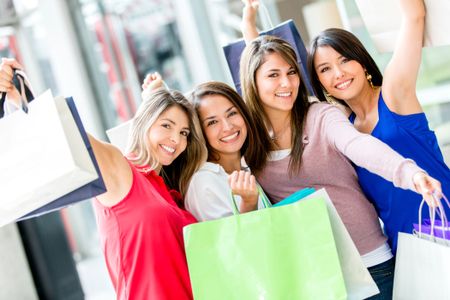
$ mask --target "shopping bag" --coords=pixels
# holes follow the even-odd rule
[[[184,240],[194,299],[199,300],[268,299],[347,299],[346,291],[325,202],[321,199],[311,199],[279,207],[273,207],[211,221],[189,225],[184,228]]]
[[[21,100],[22,108],[27,113],[27,107],[28,103],[34,99],[34,95],[32,91],[27,78],[24,72],[15,68],[12,79],[12,82],[18,91],[21,96]],[[9,109],[12,105],[8,105],[8,101],[6,101],[6,93],[0,93],[0,119],[5,115],[10,113]]]
[[[307,50],[293,20],[288,20],[269,30],[261,32],[260,35],[272,35],[283,39],[290,43],[295,50],[297,57],[297,61],[299,65],[303,80],[304,80],[310,95],[314,95],[314,93],[309,78],[306,65],[307,59]],[[241,55],[245,47],[245,41],[241,39],[223,47],[223,49],[232,77],[236,89],[241,95],[240,70],[240,61]]]
[[[316,191],[312,188],[306,188],[296,192],[274,205],[282,205],[292,203],[296,201],[314,198],[324,199],[326,204],[335,241],[340,263],[344,278],[347,292],[349,300],[364,299],[379,293],[379,289],[367,269],[364,265],[360,255],[331,200],[325,189],[321,189]]]
[[[0,226],[7,224],[57,199],[98,178],[98,174],[71,113],[64,98],[60,97],[53,98],[49,90],[28,104],[28,114],[21,109],[0,119],[0,139],[3,146],[0,151]]]
[[[371,37],[374,42],[376,47],[379,52],[389,52],[394,50],[395,45],[399,32],[402,19],[401,16],[401,10],[398,2],[389,0],[355,0],[360,11],[361,15]],[[450,28],[450,1],[446,0],[424,0],[426,10],[424,46],[441,46],[450,44],[450,36],[447,29]]]
[[[37,216],[57,210],[61,209],[68,206],[104,193],[107,191],[97,162],[91,145],[75,105],[73,97],[65,98],[65,99],[71,114],[81,135],[84,144],[89,154],[89,156],[94,166],[95,170],[98,175],[98,178],[65,195],[20,218],[19,220],[22,220]]]
[[[128,144],[129,134],[131,127],[132,121],[134,120],[129,120],[117,126],[107,130],[106,133],[108,138],[111,143],[112,144],[120,149],[123,154],[126,155],[126,148]]]
[[[394,277],[393,299],[415,299],[419,300],[432,299],[450,299],[450,287],[448,284],[450,281],[450,240],[435,237],[433,229],[429,234],[422,234],[422,226],[419,226],[418,230],[415,234],[399,233],[395,272]],[[448,224],[443,208],[440,214],[442,224]],[[422,224],[421,211],[425,201],[423,200],[419,209],[419,224]],[[432,218],[431,222],[434,223],[434,211],[429,214]]]

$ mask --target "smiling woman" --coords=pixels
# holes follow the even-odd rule
[[[241,97],[228,85],[218,82],[207,82],[196,87],[190,97],[199,116],[202,129],[205,136],[208,150],[208,160],[193,176],[186,195],[185,204],[187,209],[199,220],[209,220],[232,215],[231,192],[235,194],[241,213],[256,209],[259,200],[256,180],[242,164],[242,157],[247,158],[247,164],[252,171],[258,171],[263,165],[263,159],[254,155],[258,150],[255,145],[264,142],[264,138],[256,134],[256,126],[263,126],[260,120],[254,120],[250,115]]]

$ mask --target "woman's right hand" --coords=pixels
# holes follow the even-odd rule
[[[14,72],[14,69],[22,69],[22,67],[15,59],[11,58],[2,58],[0,66],[0,92],[5,92],[7,96],[8,100],[20,105],[20,94],[14,85],[12,81],[13,76]]]
[[[257,209],[258,197],[258,192],[256,184],[256,180],[254,176],[249,172],[241,170],[242,171],[235,171],[228,177],[228,181],[233,194],[241,196],[242,201],[240,207],[240,212],[243,213],[255,210]]]
[[[442,196],[442,192],[441,183],[437,180],[430,176],[424,172],[421,171],[416,173],[413,177],[413,181],[417,192],[422,195],[423,199],[427,202],[428,206],[435,208],[440,205],[440,200]]]
[[[248,43],[250,42],[258,36],[258,32],[256,26],[256,21],[257,13],[259,6],[259,0],[241,0],[244,4],[242,21],[241,28],[243,34],[244,40]]]
[[[163,81],[161,75],[157,72],[153,72],[155,73],[151,73],[147,74],[141,86],[143,91],[141,95],[144,100],[146,99],[151,92],[163,86]]]

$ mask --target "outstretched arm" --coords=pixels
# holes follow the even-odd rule
[[[259,0],[242,0],[244,4],[243,12],[243,16],[241,26],[241,31],[242,31],[244,39],[247,45],[253,40],[259,36],[256,26],[256,18],[259,5]]]
[[[425,8],[423,0],[395,0],[398,1],[402,11],[402,20],[401,27],[397,42],[392,58],[385,70],[382,88],[386,103],[390,109],[396,113],[403,115],[422,112],[422,108],[418,100],[416,93],[416,83],[421,60],[425,20]]]

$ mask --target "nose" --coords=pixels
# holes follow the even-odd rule
[[[338,66],[336,66],[335,69],[335,77],[337,78],[339,78],[343,77],[344,73],[344,71]]]
[[[170,137],[170,139],[176,146],[179,143],[180,139],[180,135],[179,133],[174,131],[174,133],[173,131]]]
[[[223,130],[225,131],[230,130],[233,126],[229,120],[228,119],[224,119],[223,122]]]

